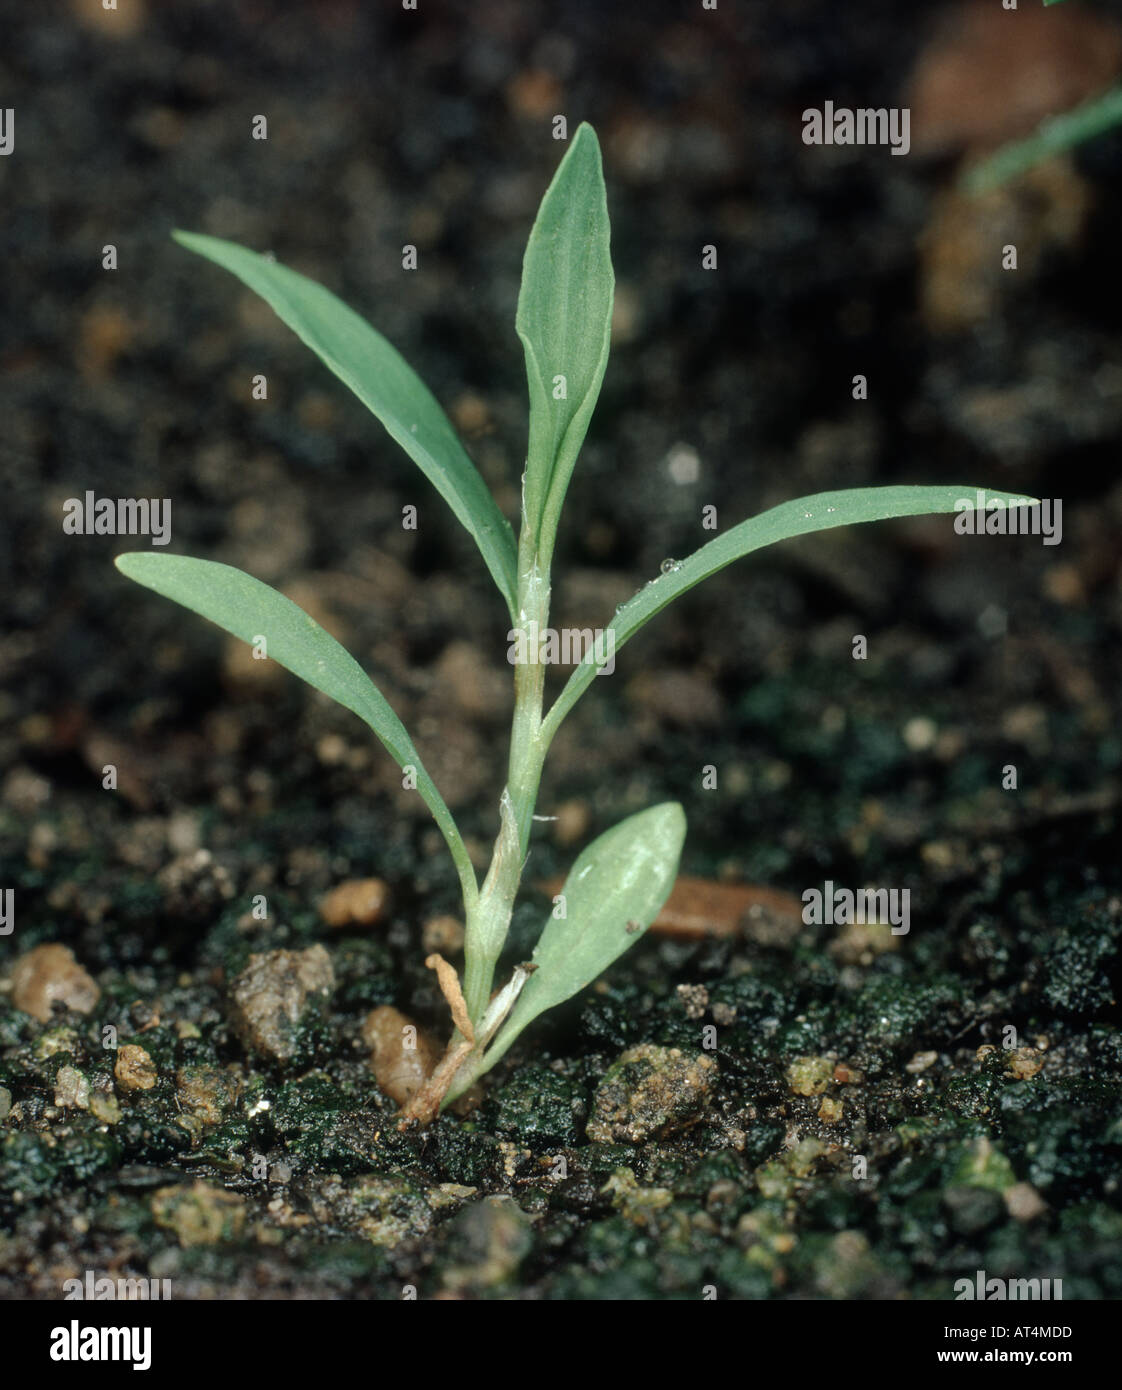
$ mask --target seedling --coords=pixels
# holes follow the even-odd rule
[[[493,984],[527,855],[543,763],[560,725],[612,655],[666,605],[736,559],[783,539],[850,523],[959,509],[978,493],[974,487],[887,486],[824,493],[779,505],[718,535],[682,562],[672,562],[615,612],[611,640],[587,651],[547,713],[544,709],[544,664],[534,660],[516,662],[509,764],[492,861],[480,886],[460,832],[399,718],[357,662],[298,606],[261,582],[231,567],[203,559],[147,552],[123,554],[115,560],[121,572],[252,644],[266,638],[267,655],[360,716],[415,784],[447,842],[461,884],[466,928],[464,978],[438,956],[430,957],[456,1024],[443,1062],[406,1109],[405,1119],[426,1122],[492,1068],[537,1016],[579,992],[643,936],[666,900],[676,875],[687,823],[681,805],[667,802],[632,815],[595,839],[577,858],[532,955],[493,996]],[[509,613],[512,634],[529,652],[548,625],[553,550],[565,494],[598,397],[608,357],[614,283],[601,155],[593,129],[584,123],[576,134],[542,201],[525,253],[515,327],[524,347],[529,391],[529,434],[518,541],[432,394],[387,340],[326,289],[267,257],[214,237],[176,232],[179,243],[230,271],[263,299],[364,403],[425,474],[475,540]]]

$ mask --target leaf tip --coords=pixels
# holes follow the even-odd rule
[[[218,249],[232,244],[207,234],[175,228],[171,233],[172,238],[177,244],[194,253],[208,259],[215,259],[214,252]]]
[[[602,153],[600,143],[594,127],[590,123],[582,121],[578,127],[570,145],[569,153],[573,155],[574,159],[579,158],[582,150],[587,150],[587,154],[596,168],[602,172]]]
[[[673,860],[676,872],[677,862],[684,844],[687,828],[687,818],[683,807],[680,802],[672,801],[658,804],[639,814],[646,819],[646,829],[651,842],[660,845],[667,861]]]
[[[125,552],[114,557],[114,565],[121,573],[131,578],[135,577],[136,561],[143,561],[146,557],[146,552]]]

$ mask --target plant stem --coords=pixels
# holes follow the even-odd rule
[[[545,667],[535,659],[515,665],[515,700],[507,785],[512,804],[522,858],[527,854],[531,826],[546,748],[541,736]],[[535,631],[539,636],[548,625],[550,594],[548,574],[542,574],[538,568],[536,553],[519,577],[520,629],[524,632]]]
[[[467,1011],[475,1024],[482,1018],[490,999],[495,967],[505,942],[525,859],[547,743],[541,733],[545,667],[535,660],[515,664],[515,698],[507,783],[500,803],[501,823],[489,870],[475,903],[467,903],[464,993]],[[539,569],[536,550],[524,524],[520,548],[518,592],[519,608],[517,629],[527,638],[525,649],[537,652],[529,637],[532,631],[539,634],[548,625],[550,592],[548,576]]]

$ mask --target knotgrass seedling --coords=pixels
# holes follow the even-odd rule
[[[399,718],[357,662],[292,601],[239,570],[204,559],[142,552],[118,556],[121,572],[250,643],[265,636],[269,656],[364,719],[401,768],[414,770],[417,788],[443,833],[459,876],[466,924],[464,980],[439,957],[430,957],[456,1022],[445,1060],[406,1109],[405,1119],[426,1122],[490,1069],[538,1015],[578,993],[640,939],[658,913],[674,882],[687,825],[681,805],[668,802],[632,815],[598,837],[579,855],[563,887],[564,913],[553,910],[532,956],[492,998],[493,983],[525,862],[544,759],[561,724],[607,659],[604,643],[588,651],[547,713],[544,709],[544,666],[536,660],[514,665],[515,700],[507,779],[490,868],[480,886],[460,832]],[[326,289],[262,255],[213,237],[176,232],[178,242],[230,271],[262,298],[363,402],[426,475],[476,542],[508,610],[515,634],[541,633],[548,625],[553,549],[565,494],[600,391],[608,357],[614,283],[599,142],[586,123],[576,133],[542,201],[525,253],[515,327],[524,347],[530,399],[529,434],[518,542],[433,395],[388,342]],[[736,559],[780,540],[845,524],[957,509],[975,488],[890,486],[829,492],[782,504],[719,535],[648,583],[613,617],[611,655],[669,603]]]

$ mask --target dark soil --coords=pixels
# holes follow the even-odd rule
[[[1122,857],[1119,853],[1122,509],[1117,261],[1122,136],[1103,136],[1042,186],[944,216],[962,145],[911,153],[804,147],[799,116],[808,104],[898,105],[940,19],[890,2],[690,5],[478,1],[470,5],[131,3],[116,18],[89,0],[20,7],[5,15],[0,90],[16,116],[16,150],[0,162],[3,637],[0,641],[0,888],[14,889],[15,931],[0,941],[4,969],[42,943],[65,943],[101,988],[94,1009],[37,1020],[0,994],[0,1295],[51,1298],[86,1270],[171,1279],[175,1297],[526,1297],[947,1298],[960,1276],[1063,1278],[1065,1299],[1122,1296]],[[1063,539],[956,537],[946,517],[828,533],[753,557],[685,598],[623,652],[558,737],[542,797],[528,880],[563,874],[582,843],[629,811],[676,797],[690,818],[684,872],[800,893],[825,881],[909,889],[911,932],[862,940],[833,925],[691,943],[651,935],[593,988],[536,1026],[489,1077],[478,1109],[403,1136],[359,1042],[368,1011],[389,1003],[439,1033],[447,1023],[420,937],[424,922],[458,910],[455,877],[436,831],[363,725],[113,570],[122,539],[62,535],[62,502],[74,495],[171,497],[174,550],[237,564],[303,602],[371,671],[413,734],[482,864],[496,830],[509,705],[504,616],[469,540],[379,426],[249,294],[169,240],[178,225],[268,248],[366,313],[430,382],[511,517],[525,442],[524,379],[513,321],[523,244],[559,152],[550,119],[592,120],[603,142],[620,309],[613,357],[558,544],[556,621],[595,627],[668,558],[695,549],[706,503],[726,526],[789,496],[862,483],[962,482],[1064,498]],[[301,1018],[287,1058],[261,1059],[233,1025],[231,985],[252,954],[321,944],[334,988]],[[716,1061],[707,1098],[627,1127],[607,1113],[657,1083],[666,1052]],[[392,889],[393,910],[366,931],[328,929],[317,905],[337,882],[378,875]],[[1001,219],[1025,254],[1016,275],[989,275],[968,255]],[[549,901],[531,888],[516,915],[510,959],[525,959]],[[128,1089],[118,1075],[122,1047],[146,1051],[153,1084]],[[939,247],[967,262],[945,287],[933,269]],[[669,466],[693,449],[699,480],[677,483]],[[404,244],[418,246],[420,271],[401,270]]]

